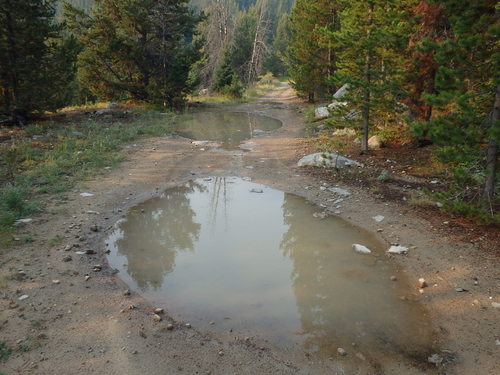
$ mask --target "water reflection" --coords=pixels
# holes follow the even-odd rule
[[[262,132],[278,129],[282,126],[281,121],[266,116],[243,112],[203,112],[184,116],[176,126],[176,132],[185,137],[196,140],[207,140],[221,142],[221,147],[228,150],[234,150],[243,142]]]
[[[162,287],[166,275],[174,270],[176,254],[181,251],[194,251],[194,243],[198,240],[201,227],[201,224],[195,221],[195,213],[191,206],[189,195],[194,192],[203,193],[208,189],[200,183],[190,182],[184,186],[166,191],[158,198],[153,199],[130,211],[126,221],[117,230],[114,235],[117,238],[115,242],[120,255],[127,257],[127,271],[142,291],[149,288],[158,289]]]
[[[119,224],[110,239],[111,250],[110,263],[121,271],[129,285],[157,303],[163,303],[174,316],[206,329],[227,333],[231,328],[244,335],[259,336],[283,347],[299,345],[307,351],[322,352],[329,356],[339,347],[350,347],[354,341],[365,356],[373,358],[382,352],[414,357],[427,353],[432,334],[431,327],[421,306],[398,298],[409,293],[405,277],[384,257],[358,255],[351,250],[352,243],[361,243],[381,254],[381,245],[373,236],[337,218],[318,219],[312,216],[319,208],[307,203],[303,198],[234,178],[215,178],[208,180],[197,180],[167,191],[161,197],[150,200],[132,210],[124,222]],[[389,275],[397,275],[399,281],[395,283],[389,280]],[[262,193],[251,193],[252,189],[262,189]]]

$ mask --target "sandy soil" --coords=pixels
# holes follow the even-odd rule
[[[371,196],[366,188],[338,184],[353,194],[343,204],[341,218],[374,232],[387,244],[396,242],[412,248],[408,255],[393,257],[416,283],[411,298],[419,299],[425,306],[435,325],[438,346],[445,351],[439,353],[444,360],[438,367],[421,362],[415,367],[415,362],[376,365],[349,354],[345,357],[320,358],[302,353],[285,351],[254,340],[246,341],[235,334],[217,338],[164,315],[162,322],[154,322],[151,316],[155,307],[136,294],[126,295],[127,287],[106,263],[104,240],[111,226],[132,206],[169,187],[196,177],[215,176],[251,177],[254,181],[304,196],[313,202],[331,205],[332,193],[320,190],[322,180],[314,172],[296,168],[297,159],[311,151],[303,137],[304,124],[299,111],[300,104],[287,86],[283,85],[256,103],[238,105],[227,110],[258,111],[282,120],[284,127],[246,143],[251,152],[225,152],[212,148],[202,151],[188,140],[177,137],[155,138],[130,146],[124,150],[128,159],[120,169],[107,171],[104,175],[72,192],[65,211],[56,215],[44,214],[20,230],[19,236],[30,234],[37,238],[35,243],[13,245],[2,257],[1,276],[12,275],[16,278],[2,285],[0,302],[1,318],[0,340],[15,348],[8,361],[0,361],[0,370],[5,374],[317,374],[402,374],[431,373],[454,374],[499,374],[499,311],[491,303],[500,302],[498,261],[493,252],[479,252],[473,243],[451,241],[434,222],[429,221],[394,201],[385,202]],[[416,285],[422,276],[429,285],[421,294]],[[380,224],[370,218],[382,214],[386,219]],[[63,240],[54,247],[50,240],[59,235]],[[96,254],[78,255],[76,251],[94,250]],[[80,192],[93,193],[93,197],[81,197]],[[102,265],[101,271],[93,271],[96,265]],[[21,295],[29,295],[25,300],[18,300]],[[54,199],[54,210],[60,206]]]

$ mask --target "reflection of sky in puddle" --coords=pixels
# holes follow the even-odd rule
[[[267,131],[275,130],[282,126],[281,121],[267,116],[252,113],[240,112],[204,112],[187,115],[181,118],[180,122],[175,126],[175,130],[179,135],[196,140],[205,140],[221,142],[221,147],[226,150],[236,150],[240,144],[251,138],[262,134]]]
[[[111,251],[110,262],[130,286],[158,304],[162,304],[176,317],[208,330],[226,332],[232,329],[244,336],[258,336],[280,346],[300,345],[306,350],[323,352],[330,356],[339,347],[349,347],[354,341],[366,357],[378,350],[397,351],[401,354],[421,356],[430,341],[431,330],[420,305],[398,298],[409,293],[404,276],[381,253],[381,245],[373,236],[335,217],[322,220],[312,217],[320,208],[307,203],[303,198],[235,178],[215,178],[208,180],[196,180],[166,191],[158,198],[152,199],[132,209],[125,220],[118,224],[109,241]],[[361,243],[373,249],[375,255],[359,255],[352,250],[352,243]],[[249,192],[252,188],[264,190],[262,194]],[[399,282],[389,280],[390,275],[397,275]]]

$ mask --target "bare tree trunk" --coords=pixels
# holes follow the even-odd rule
[[[259,14],[256,26],[256,30],[254,36],[253,46],[251,58],[248,66],[247,77],[247,83],[249,84],[253,82],[257,77],[260,71],[262,63],[262,60],[266,50],[265,38],[269,31],[269,22],[268,15],[267,2],[262,2],[259,8]]]
[[[486,201],[487,209],[492,211],[492,204],[494,200],[495,190],[496,175],[498,154],[498,144],[497,139],[491,138],[487,150],[487,160],[486,169],[488,173],[484,188],[484,197]],[[500,120],[500,85],[496,87],[496,92],[494,106],[491,118],[492,123],[492,127],[497,127]]]

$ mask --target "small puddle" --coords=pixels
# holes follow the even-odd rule
[[[301,197],[236,178],[197,179],[166,191],[161,195],[132,208],[125,219],[117,223],[108,241],[111,265],[120,270],[120,274],[129,286],[159,306],[166,307],[171,315],[196,327],[223,335],[233,330],[232,335],[258,337],[282,348],[300,348],[307,351],[334,356],[339,346],[351,353],[360,352],[370,361],[380,363],[383,359],[426,359],[432,345],[432,328],[421,305],[411,299],[412,292],[405,276],[383,253],[383,245],[372,235],[336,217],[319,218],[314,216],[322,210]],[[361,255],[352,250],[352,243],[362,244],[374,250],[373,255]],[[397,281],[389,280],[392,275],[397,276]]]
[[[202,112],[183,116],[180,121],[176,124],[175,129],[176,133],[187,138],[195,140],[206,140],[220,142],[223,149],[228,150],[236,150],[240,144],[251,138],[262,134],[267,131],[275,130],[283,126],[281,121],[267,116],[243,112]]]

